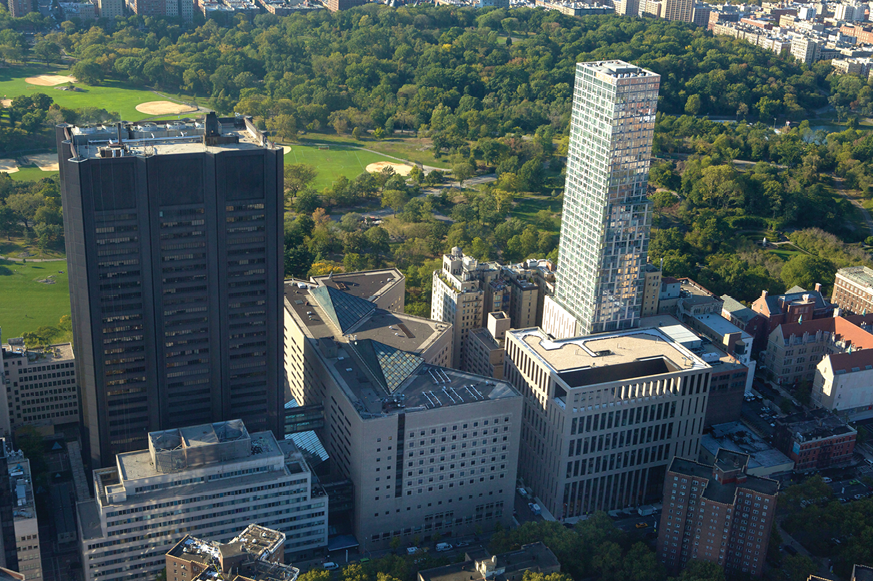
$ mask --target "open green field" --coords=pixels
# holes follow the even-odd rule
[[[130,121],[139,120],[149,116],[136,111],[135,107],[141,103],[166,99],[150,91],[108,79],[102,86],[90,86],[83,83],[74,83],[84,91],[78,92],[57,90],[63,85],[52,87],[32,85],[25,82],[25,78],[46,74],[70,75],[68,70],[32,65],[24,65],[0,68],[0,94],[9,99],[24,94],[45,93],[60,105],[69,108],[96,107],[120,113],[122,119]]]
[[[56,326],[61,317],[70,314],[69,289],[65,261],[24,264],[0,260],[0,326],[3,338],[20,337],[22,333],[36,330],[39,326]],[[50,275],[56,284],[41,283],[36,281],[47,279]]]
[[[32,167],[20,167],[18,172],[16,172],[9,174],[12,179],[18,181],[37,181],[43,178],[49,177],[59,174],[55,171],[44,171],[34,166]]]
[[[420,139],[412,137],[402,138],[388,138],[381,140],[367,139],[363,141],[358,141],[351,137],[338,135],[312,133],[299,139],[302,145],[328,144],[339,144],[352,147],[369,149],[387,155],[425,165],[445,169],[450,169],[448,162],[444,160],[437,160],[434,156],[430,146],[429,140]]]
[[[342,175],[351,180],[360,174],[365,172],[368,164],[380,161],[396,162],[394,160],[375,153],[330,144],[330,149],[323,150],[313,146],[295,144],[290,146],[292,150],[284,156],[284,163],[289,164],[305,163],[314,166],[318,171],[318,176],[312,185],[315,189],[320,190],[331,185],[336,178]]]

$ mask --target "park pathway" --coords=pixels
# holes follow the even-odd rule
[[[856,199],[848,195],[845,190],[845,180],[836,176],[831,176],[835,183],[835,188],[837,192],[859,210],[863,218],[869,232],[869,235],[873,236],[873,221],[867,209]]]

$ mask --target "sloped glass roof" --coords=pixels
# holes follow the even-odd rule
[[[284,436],[293,441],[297,447],[304,455],[312,468],[325,461],[330,457],[314,431],[307,431]],[[283,406],[287,409],[298,407],[300,406],[293,397]]]
[[[418,355],[404,351],[370,339],[355,342],[355,347],[365,364],[375,376],[377,381],[390,395],[424,363],[424,359]]]
[[[312,295],[338,329],[344,334],[366,315],[373,311],[377,307],[373,303],[329,286],[320,286],[311,290]]]

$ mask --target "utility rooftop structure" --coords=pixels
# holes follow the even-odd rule
[[[112,465],[116,453],[147,448],[149,432],[240,417],[253,429],[278,431],[283,392],[280,362],[283,176],[282,150],[266,139],[247,117],[219,118],[212,113],[199,120],[130,123],[93,127],[58,126],[57,132],[76,360],[80,370],[83,430],[93,466]]]
[[[506,376],[525,396],[526,406],[519,472],[555,518],[574,519],[595,510],[621,509],[654,501],[659,495],[667,463],[674,455],[697,455],[707,404],[712,368],[703,359],[659,329],[640,329],[553,341],[539,328],[508,331]]]
[[[197,535],[229,540],[241,522],[252,522],[274,529],[287,536],[283,549],[290,553],[307,557],[327,543],[327,497],[315,481],[303,456],[290,440],[277,441],[271,432],[249,433],[241,420],[224,422],[149,433],[149,449],[118,455],[116,467],[96,470],[93,474],[96,499],[78,504],[80,532],[86,580],[149,579],[165,564],[164,556],[183,528]],[[143,526],[150,531],[143,538]]]
[[[222,579],[229,581],[295,581],[299,574],[298,568],[283,564],[285,535],[281,532],[257,525],[250,524],[243,532],[227,543],[204,540],[188,535],[166,553],[166,568],[168,581],[211,581]]]
[[[651,203],[647,196],[648,176],[660,78],[657,74],[626,62],[616,60],[578,63],[576,69],[563,215],[561,227],[559,265],[554,299],[546,299],[542,327],[553,336],[561,338],[631,328],[638,325],[642,303],[643,282],[651,223]]]

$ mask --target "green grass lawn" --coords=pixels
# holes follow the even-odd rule
[[[135,110],[135,106],[148,101],[167,100],[150,91],[127,84],[107,79],[101,86],[91,86],[80,83],[75,84],[83,92],[61,91],[54,87],[32,85],[25,82],[25,78],[46,74],[70,75],[68,70],[30,65],[0,68],[0,94],[10,99],[23,94],[44,93],[52,97],[54,101],[62,106],[70,108],[96,107],[119,113],[123,119],[130,121],[140,120],[148,116]]]
[[[30,167],[20,167],[18,172],[16,172],[9,174],[12,179],[18,181],[37,181],[43,178],[49,177],[59,174],[55,171],[44,171],[35,166]]]
[[[41,326],[55,326],[63,315],[70,315],[69,289],[65,262],[31,263],[24,264],[0,260],[0,328],[2,328],[2,338],[19,337],[25,332],[33,331]],[[50,275],[55,279],[56,284],[46,284],[35,281],[45,279]]]
[[[299,140],[302,145],[313,145],[318,143],[339,144],[373,150],[387,155],[421,164],[444,169],[450,169],[448,163],[444,160],[437,160],[434,156],[428,141],[412,137],[406,138],[392,138],[381,140],[368,139],[364,141],[358,141],[350,137],[334,135],[312,133]]]
[[[384,156],[370,152],[335,145],[331,145],[330,149],[322,150],[315,146],[296,144],[290,146],[292,150],[283,157],[286,164],[306,163],[315,166],[319,173],[313,185],[316,190],[320,190],[331,185],[336,178],[342,175],[352,179],[365,171],[368,164],[379,161],[396,161]]]

